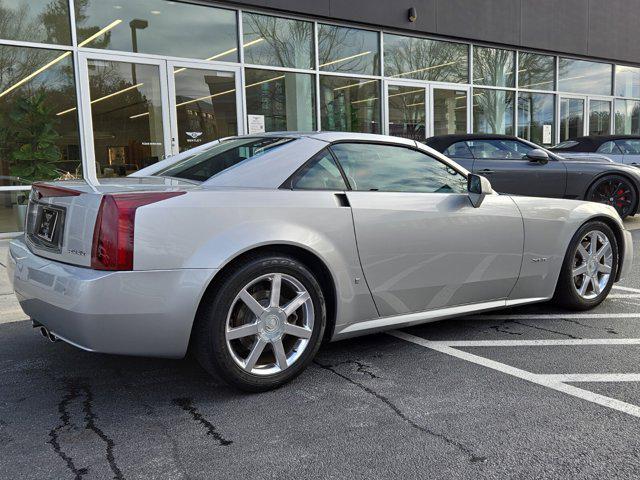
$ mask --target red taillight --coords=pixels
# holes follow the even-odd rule
[[[35,193],[37,199],[45,198],[50,197],[58,197],[79,196],[82,192],[80,191],[64,187],[50,185],[48,184],[36,182],[37,183],[32,184],[32,188]]]
[[[149,192],[147,193],[138,193],[106,195],[103,196],[97,217],[94,232],[91,263],[92,268],[100,270],[133,270],[133,250],[135,218],[136,208],[181,195],[187,192]]]

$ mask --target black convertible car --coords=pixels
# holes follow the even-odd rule
[[[564,157],[575,157],[588,156],[594,154],[602,155],[616,162],[622,163],[635,166],[640,166],[640,136],[624,135],[603,135],[601,136],[584,136],[562,142],[549,149],[549,150],[558,154]]]
[[[640,187],[640,168],[615,163],[601,155],[583,156],[568,158],[542,148],[535,144],[514,136],[477,134],[462,134],[430,137],[425,143],[436,150],[453,159],[470,171],[487,177],[496,191],[510,194],[588,200],[613,205],[622,218],[637,213]]]

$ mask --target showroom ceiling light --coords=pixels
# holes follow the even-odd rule
[[[213,94],[190,100],[176,104],[176,108],[182,106],[200,101],[209,99],[235,92],[236,90],[235,88],[226,91],[220,92]],[[134,117],[129,117],[132,118]]]
[[[279,80],[285,78],[285,75],[282,75],[280,76],[265,80],[250,84],[245,86],[245,89],[270,82],[272,81]]]
[[[349,56],[335,60],[321,64],[320,63],[319,67],[323,67],[350,60],[371,54],[371,51],[365,51],[367,52],[363,52]]]
[[[4,96],[20,86],[27,82],[41,73],[52,66],[65,58],[72,53],[68,51],[41,67],[36,70],[27,76],[17,82],[0,93],[0,98]]]
[[[401,96],[406,95],[417,93],[424,93],[425,89],[424,88],[420,88],[418,89],[412,90],[405,92],[397,93],[388,95],[389,98],[397,96]]]
[[[121,23],[122,23],[122,19],[117,19],[111,23],[92,35],[80,43],[79,42],[78,47],[81,47],[86,45],[92,41],[105,33]]]
[[[453,61],[452,62],[448,62],[437,65],[427,67],[410,71],[397,74],[394,75],[390,75],[393,77],[397,77],[411,74],[430,70],[433,69],[451,65],[458,63],[459,62]]]
[[[368,80],[370,81],[360,82],[343,86],[334,88],[333,91],[338,91],[355,87],[360,87],[366,84],[367,84],[379,81],[377,80]]]
[[[222,57],[237,51],[237,47],[235,47],[217,54],[212,56],[205,59],[207,61],[215,60]],[[254,45],[261,42],[265,40],[264,38],[259,38],[244,44],[243,45],[244,48]],[[185,67],[174,70],[174,75],[179,73],[187,69]]]
[[[144,113],[133,115],[129,117],[129,119],[133,119],[149,115],[151,113],[149,112],[144,112]]]
[[[378,100],[378,97],[373,97],[365,99],[349,102],[352,104],[357,104],[362,103],[369,102],[373,101]]]
[[[142,82],[120,90],[96,99],[91,101],[90,103],[93,104],[97,103],[121,94],[144,85],[144,83]]]

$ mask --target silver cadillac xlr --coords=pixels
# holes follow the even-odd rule
[[[23,237],[11,241],[8,270],[22,309],[46,335],[89,351],[117,354],[180,358],[191,348],[203,366],[237,387],[254,392],[274,388],[292,379],[309,364],[322,342],[488,310],[551,300],[571,309],[590,309],[604,300],[613,285],[631,266],[632,243],[614,207],[582,201],[498,195],[484,177],[472,174],[435,150],[413,141],[384,136],[341,133],[284,133],[227,138],[169,158],[123,179],[101,179],[97,185],[73,181],[34,184]]]

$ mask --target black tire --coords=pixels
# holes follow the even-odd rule
[[[627,216],[635,214],[638,201],[638,193],[634,185],[627,177],[620,175],[605,175],[594,182],[590,187],[585,198],[586,200],[613,206],[617,211],[621,218],[626,218]]]
[[[324,296],[321,287],[310,270],[296,258],[273,252],[249,258],[221,277],[217,283],[218,287],[203,297],[196,319],[194,344],[196,357],[201,365],[210,373],[219,376],[228,383],[242,390],[250,392],[261,392],[280,387],[300,374],[312,360],[321,344],[326,324],[326,309]],[[313,306],[313,324],[310,337],[303,351],[292,364],[277,373],[269,374],[254,374],[242,368],[234,357],[236,340],[227,342],[226,333],[228,315],[235,315],[229,310],[238,308],[234,301],[241,291],[254,280],[270,274],[279,274],[294,278],[307,290]],[[245,337],[255,345],[259,337],[251,335],[251,339]],[[263,355],[268,355],[271,344],[267,343]],[[272,350],[272,359],[276,357],[275,350]],[[268,299],[260,302],[268,305]],[[239,308],[247,308],[242,303]],[[286,340],[290,341],[289,336],[285,336]]]
[[[587,310],[593,308],[598,305],[606,298],[614,283],[619,263],[618,247],[615,235],[611,228],[606,224],[600,221],[591,221],[582,226],[575,234],[572,239],[566,252],[553,300],[556,304],[572,310]],[[606,237],[610,244],[612,253],[611,264],[611,270],[606,284],[597,295],[592,291],[593,298],[586,298],[578,293],[579,288],[574,277],[573,273],[579,246],[582,242],[586,235],[593,231],[599,232]],[[586,276],[582,279],[586,282]]]

